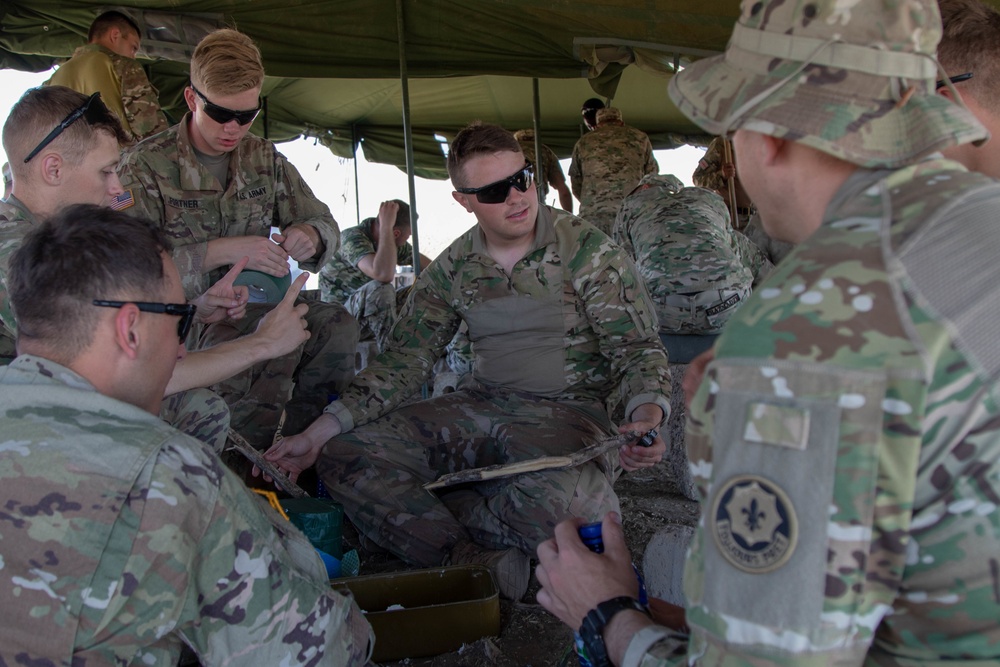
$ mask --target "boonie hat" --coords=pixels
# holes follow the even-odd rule
[[[780,0],[743,0],[739,18],[724,55],[696,61],[671,79],[668,93],[680,110],[709,133],[719,135],[740,128],[799,142],[864,167],[898,167],[941,148],[988,138],[989,134],[968,110],[934,93],[935,80],[946,76],[934,56],[943,29],[935,0],[823,0],[791,2]]]

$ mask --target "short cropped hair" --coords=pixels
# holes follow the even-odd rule
[[[200,41],[193,54],[190,67],[191,82],[205,94],[227,95],[237,94],[261,86],[264,78],[264,70],[259,49],[247,35],[231,29],[221,29],[211,33]]]
[[[120,299],[161,301],[165,292],[162,253],[171,251],[171,243],[162,230],[148,221],[100,206],[85,204],[65,208],[28,233],[12,256],[9,271],[9,293],[18,326],[18,339],[34,341],[56,352],[61,364],[72,361],[91,344],[100,309],[92,305],[92,299]]]
[[[58,86],[42,86],[27,90],[11,109],[2,131],[2,143],[9,159],[12,172],[15,180],[25,177],[30,167],[24,163],[24,158],[57,126],[68,116],[87,101],[88,96],[66,87]],[[130,142],[116,116],[105,108],[99,119],[91,121],[87,117],[79,118],[46,147],[57,150],[69,164],[79,164],[88,152],[95,147],[97,132],[104,132],[116,139],[120,145]]]
[[[595,126],[597,122],[596,118],[597,112],[601,109],[605,108],[603,101],[598,98],[590,98],[582,104],[581,111],[586,123],[590,126]]]
[[[461,130],[451,143],[447,161],[447,169],[452,182],[455,187],[465,187],[464,176],[462,172],[462,168],[468,159],[481,155],[491,154],[502,151],[522,153],[520,145],[511,132],[499,126],[476,121]]]
[[[951,76],[972,72],[974,76],[959,87],[970,91],[978,103],[993,113],[1000,113],[1000,12],[978,0],[940,0],[939,4],[943,25],[943,34],[938,49],[938,59]]]
[[[88,42],[95,43],[105,35],[110,29],[117,28],[123,33],[133,32],[137,35],[141,36],[141,32],[137,23],[124,13],[113,10],[102,13],[91,24],[88,34]]]

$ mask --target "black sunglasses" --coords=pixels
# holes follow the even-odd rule
[[[128,304],[134,305],[141,311],[178,316],[182,319],[178,322],[177,332],[180,343],[184,343],[192,327],[197,307],[192,304],[182,304],[146,302],[105,300],[95,299],[92,305],[107,307],[120,308]]]
[[[110,122],[111,113],[100,99],[100,92],[95,92],[79,107],[73,111],[42,140],[24,159],[24,163],[28,162],[59,136],[65,130],[82,117],[91,125]]]
[[[949,81],[953,84],[958,83],[969,80],[973,77],[973,73],[971,72],[956,75],[948,78],[947,81]],[[937,80],[935,88],[937,90],[945,86],[947,82],[944,80]]]
[[[203,100],[205,113],[213,120],[221,124],[225,124],[232,120],[236,120],[240,126],[244,126],[252,123],[259,113],[261,109],[261,104],[259,98],[257,107],[253,109],[239,111],[226,108],[215,104],[209,101],[207,97],[191,84],[191,89]]]
[[[505,201],[512,186],[521,192],[525,192],[532,185],[533,177],[533,166],[530,161],[526,161],[524,166],[516,173],[502,180],[475,188],[457,188],[456,191],[463,194],[474,195],[480,203],[489,204],[501,203]]]

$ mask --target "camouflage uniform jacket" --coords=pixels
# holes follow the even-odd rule
[[[58,68],[46,84],[64,86],[88,95],[100,91],[102,102],[121,119],[123,127],[137,141],[167,129],[169,124],[159,105],[158,92],[149,81],[142,67],[137,60],[117,54],[97,44],[87,44],[76,49],[71,59]]]
[[[478,224],[460,237],[420,274],[391,334],[388,349],[374,360],[327,410],[340,420],[345,432],[390,411],[420,386],[465,320],[476,357],[474,377],[485,385],[521,391],[556,400],[604,401],[616,389],[628,416],[639,404],[656,403],[669,416],[670,381],[666,354],[660,342],[652,302],[626,254],[589,223],[558,209],[539,205],[534,246],[508,275],[486,252],[485,241]]]
[[[12,341],[16,338],[17,328],[10,300],[8,285],[8,275],[11,256],[20,247],[22,239],[36,223],[35,218],[21,202],[12,195],[5,200],[0,200],[0,337]],[[3,342],[13,345],[8,340]]]
[[[580,216],[610,235],[618,209],[623,199],[636,187],[643,176],[658,172],[658,166],[653,156],[651,143],[646,134],[627,125],[601,124],[593,131],[580,138],[574,147],[569,171],[573,194],[581,201]]]
[[[1000,658],[1000,565],[1000,358],[996,347],[1000,238],[995,232],[1000,184],[939,158],[894,171],[859,171],[848,180],[828,207],[823,225],[788,257],[731,320],[716,345],[716,356],[692,402],[687,437],[689,459],[704,498],[702,519],[691,546],[684,575],[691,639],[647,628],[633,638],[625,664],[643,667],[702,663],[721,666],[858,665],[906,666],[995,665]]]
[[[672,195],[666,188],[653,186],[630,194],[623,202],[616,220],[614,238],[634,259],[640,274],[656,302],[672,294],[691,294],[706,290],[739,285],[749,287],[763,270],[768,271],[772,266],[761,250],[745,237],[730,228],[725,202],[717,193],[701,188],[687,187]]]
[[[232,152],[229,169],[229,184],[225,188],[196,157],[188,132],[189,113],[178,125],[126,151],[119,167],[123,187],[131,193],[136,204],[127,211],[138,217],[146,217],[162,227],[175,245],[173,256],[181,275],[187,299],[196,298],[222,277],[227,269],[223,266],[206,273],[202,268],[209,241],[225,237],[246,236],[269,236],[271,227],[276,226],[283,231],[293,224],[311,224],[318,232],[324,247],[318,256],[298,265],[305,270],[316,272],[329,261],[339,246],[339,230],[327,206],[318,200],[298,172],[277,150],[272,142],[247,134]]]
[[[363,665],[374,635],[354,602],[330,590],[323,567],[305,537],[250,493],[207,447],[162,423],[155,415],[98,393],[83,377],[46,359],[24,355],[0,371],[0,530],[3,552],[0,570],[0,598],[5,620],[0,626],[0,664],[93,665],[176,665],[183,643],[195,650],[202,665]]]
[[[368,225],[362,224],[342,231],[339,250],[320,272],[319,281],[324,301],[339,303],[343,304],[355,291],[372,280],[357,267],[363,256],[375,254],[376,248]],[[412,244],[407,243],[397,249],[396,266],[412,265],[413,260]]]

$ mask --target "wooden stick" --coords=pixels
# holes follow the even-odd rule
[[[603,439],[568,455],[543,457],[506,464],[500,464],[448,473],[440,476],[437,480],[424,484],[425,489],[432,490],[463,483],[484,481],[544,470],[572,467],[593,459],[610,450],[619,448],[639,438],[643,434],[633,431]]]
[[[249,460],[264,473],[272,478],[274,482],[281,490],[295,498],[304,498],[309,496],[303,489],[289,479],[283,471],[267,460],[241,436],[230,428],[227,440],[231,445],[228,449],[236,450]]]

